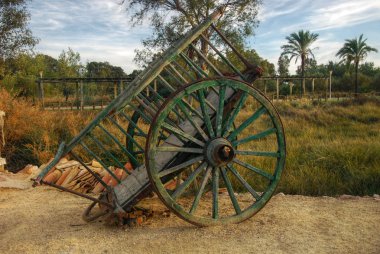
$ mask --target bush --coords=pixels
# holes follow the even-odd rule
[[[23,99],[18,98],[16,99],[3,89],[0,92],[0,110],[5,111],[6,115],[5,120],[5,135],[6,145],[1,148],[1,155],[6,157],[8,163],[7,168],[11,171],[15,172],[24,167],[25,165],[30,163],[39,165],[47,161],[54,155],[61,140],[70,140],[73,136],[77,135],[82,128],[94,117],[95,112],[67,112],[63,114],[59,112],[42,111],[39,107],[35,106]]]

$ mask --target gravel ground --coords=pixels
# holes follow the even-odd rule
[[[362,197],[342,196],[337,198],[329,197],[309,197],[278,194],[254,217],[240,224],[220,227],[199,228],[185,222],[171,214],[167,218],[159,214],[166,209],[156,197],[144,202],[157,213],[140,227],[124,228],[106,225],[101,221],[85,224],[81,219],[81,213],[88,204],[87,200],[46,187],[21,189],[0,188],[0,253],[194,253],[369,253],[380,253],[380,197]]]

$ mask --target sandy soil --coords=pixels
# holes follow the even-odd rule
[[[168,218],[158,214],[139,227],[131,228],[122,228],[107,226],[102,222],[84,223],[81,219],[82,210],[89,204],[87,200],[46,187],[21,189],[0,188],[0,253],[193,253],[360,253],[380,253],[380,199],[372,197],[356,197],[344,196],[339,198],[294,196],[277,194],[260,213],[249,220],[240,224],[221,227],[198,228],[183,221],[172,214]],[[158,200],[153,198],[149,202],[156,211],[165,210]]]

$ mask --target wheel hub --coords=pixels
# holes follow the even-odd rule
[[[231,144],[227,139],[221,138],[217,138],[212,140],[207,144],[207,145],[205,149],[205,156],[208,163],[215,167],[218,167],[223,166],[227,164],[232,161],[235,156],[235,152],[234,149]]]

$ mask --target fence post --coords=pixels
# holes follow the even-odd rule
[[[305,77],[302,77],[302,88],[303,92],[302,95],[307,95],[306,94],[306,83],[305,85],[306,82]],[[303,96],[300,97],[302,98]]]
[[[330,69],[329,74],[330,74],[329,79],[329,97],[331,100],[331,92],[332,78],[332,72]]]
[[[79,83],[77,80],[76,85],[76,106],[78,111],[80,106],[79,93],[80,93],[79,90]]]
[[[118,97],[117,96],[117,82],[114,82],[114,98]]]
[[[124,89],[123,88],[123,82],[120,78],[119,83],[119,94],[121,94]]]
[[[264,93],[266,96],[267,92],[267,85],[266,80],[263,80],[264,84]]]
[[[315,79],[313,77],[312,82],[312,93],[314,97],[315,82]]]
[[[40,76],[41,76],[38,82],[39,98],[39,99],[41,103],[42,108],[44,109],[44,90],[42,78],[42,72],[40,72]]]
[[[292,97],[292,91],[293,83],[289,82],[290,93],[290,97]]]
[[[277,94],[276,98],[277,96],[277,101],[279,101],[279,80],[277,77],[276,82],[276,96]]]
[[[83,85],[83,81],[81,81],[80,84],[80,110],[83,110],[84,108],[84,92]]]

